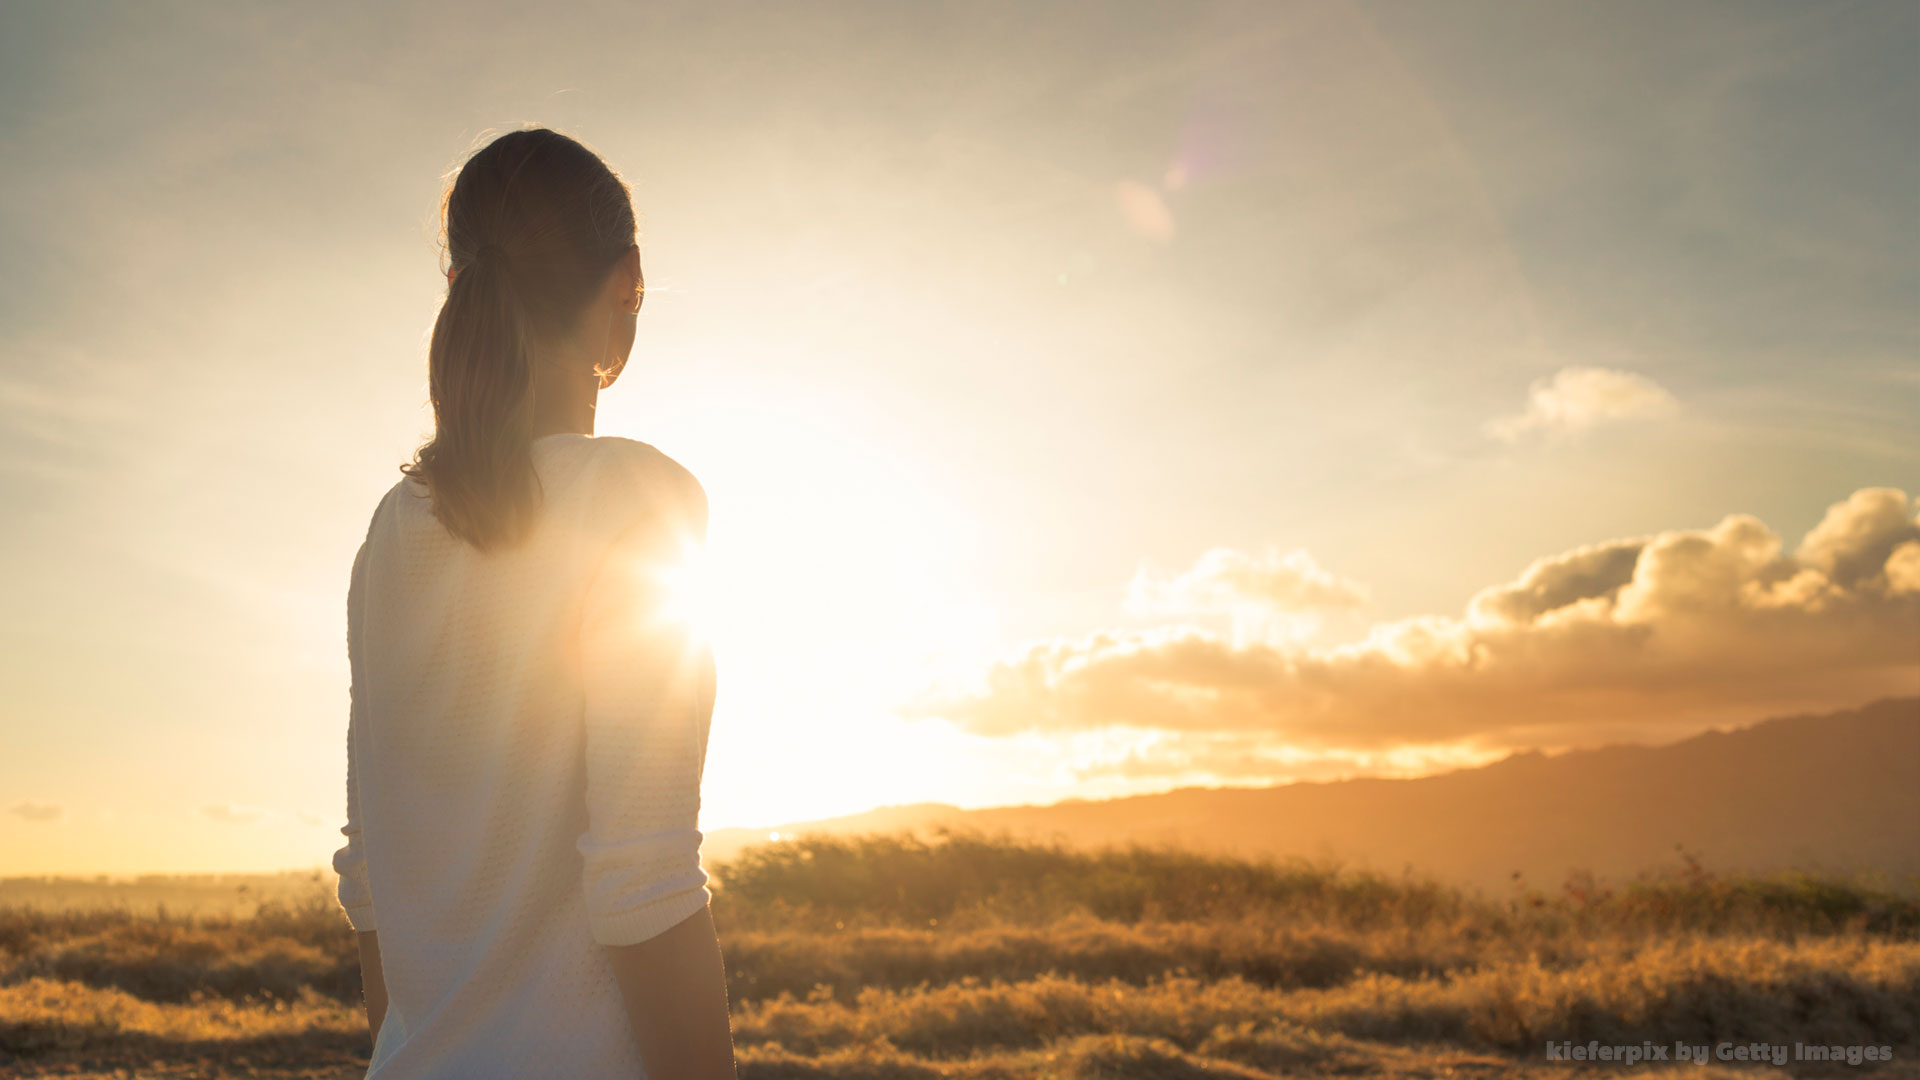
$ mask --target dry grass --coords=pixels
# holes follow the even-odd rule
[[[1090,854],[962,835],[929,845],[897,837],[787,844],[756,850],[717,872],[715,911],[728,964],[742,1074],[751,1078],[1269,1078],[1285,1075],[1632,1075],[1632,1070],[1545,1062],[1548,1041],[1873,1044],[1896,1047],[1895,1076],[1920,1049],[1920,910],[1910,889],[1832,879],[1715,877],[1695,865],[1610,889],[1577,877],[1561,892],[1486,899],[1421,880],[1387,878],[1304,864],[1253,864],[1152,850]],[[140,1075],[357,1076],[367,1050],[351,934],[328,895],[317,895],[240,917],[0,909],[0,1073],[107,1077],[137,1065]],[[1723,1066],[1662,1076],[1735,1075]]]
[[[1562,1039],[1615,1043],[1740,1041],[1910,1044],[1920,1032],[1920,943],[1788,943],[1737,941],[1662,944],[1633,954],[1597,955],[1587,963],[1556,970],[1536,963],[1500,965],[1441,979],[1364,975],[1336,988],[1292,991],[1262,987],[1236,977],[1214,980],[1177,975],[1141,985],[1115,980],[1092,982],[1053,974],[1016,982],[962,980],[904,990],[869,988],[842,1000],[829,992],[746,1003],[736,1012],[736,1037],[742,1044],[775,1043],[809,1054],[858,1043],[883,1043],[929,1058],[963,1057],[981,1048],[1030,1048],[1081,1035],[1139,1035],[1195,1049],[1221,1028],[1279,1019],[1305,1029],[1393,1043],[1443,1043],[1479,1050],[1525,1053]]]

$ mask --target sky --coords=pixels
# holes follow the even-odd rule
[[[551,125],[594,147],[634,188],[649,293],[629,368],[601,400],[596,432],[649,441],[691,468],[711,500],[706,598],[720,679],[700,825],[765,826],[926,799],[979,806],[1356,775],[1416,775],[1528,750],[1671,740],[1705,729],[1920,691],[1920,66],[1920,8],[1908,3],[764,3],[422,6],[3,3],[0,26],[0,874],[244,871],[324,866],[344,820],[346,579],[373,507],[430,429],[424,346],[445,287],[435,208],[464,157],[519,125]]]

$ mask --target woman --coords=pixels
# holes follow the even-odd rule
[[[334,855],[341,904],[358,935],[373,1051],[369,1080],[554,1076],[696,1080],[735,1076],[724,982],[695,822],[716,679],[711,649],[669,614],[658,578],[705,539],[707,504],[701,484],[678,463],[644,442],[593,435],[596,394],[615,382],[630,353],[644,290],[629,190],[591,150],[556,132],[530,128],[502,136],[467,160],[441,205],[449,284],[428,351],[435,432],[376,508],[353,567],[348,603],[351,680],[346,845]]]

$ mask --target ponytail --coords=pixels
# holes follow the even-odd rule
[[[467,160],[442,202],[443,238],[450,256],[447,297],[436,320],[429,348],[429,389],[435,417],[435,434],[401,470],[429,487],[434,516],[455,536],[485,552],[514,546],[529,532],[537,516],[541,496],[532,461],[534,410],[533,347],[563,336],[636,236],[629,189],[599,157],[576,141],[546,129],[534,128],[505,134]]]

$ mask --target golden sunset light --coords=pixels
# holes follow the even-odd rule
[[[658,14],[560,15],[507,80],[484,74],[512,15],[479,17],[428,49],[425,22],[379,15],[95,20],[50,7],[14,9],[9,47],[49,34],[65,44],[17,56],[6,213],[24,275],[7,308],[4,382],[14,707],[0,862],[7,873],[256,869],[309,865],[334,832],[345,686],[338,595],[368,501],[430,426],[420,349],[441,280],[424,224],[446,170],[491,135],[531,120],[570,129],[625,166],[639,216],[648,294],[629,367],[601,398],[595,431],[655,444],[696,474],[710,499],[709,540],[669,585],[676,609],[713,643],[720,677],[703,823],[754,828],[927,800],[979,807],[1212,785],[1437,772],[1521,751],[1649,741],[1920,690],[1912,233],[1899,154],[1759,110],[1769,86],[1795,87],[1812,113],[1855,107],[1835,56],[1873,35],[1848,19],[1811,20],[1825,44],[1756,61],[1788,24],[1696,13],[1705,67],[1650,57],[1644,83],[1590,103],[1602,60],[1515,94],[1470,27],[1414,7],[1333,3],[1270,11],[1047,8],[1039,35],[933,8],[890,21],[725,9],[684,26]],[[1548,38],[1594,19],[1571,11],[1522,21]],[[1671,191],[1657,222],[1634,192]],[[1638,54],[1627,23],[1602,51]],[[376,41],[366,72],[338,66]]]
[[[686,624],[691,627],[696,638],[710,641],[714,601],[704,546],[686,545],[678,554],[676,561],[660,570],[654,583],[665,593],[660,612],[669,621]]]
[[[1837,1060],[1920,1074],[1920,359],[1920,5],[1910,0],[1428,0],[660,3],[248,5],[0,1],[0,697],[0,1074],[405,1080],[443,1076],[1005,1078],[1554,1075],[1562,1060],[1683,1065],[1675,1077],[1814,1075]],[[1756,1047],[1751,1060],[1690,1056],[1698,1042]]]

